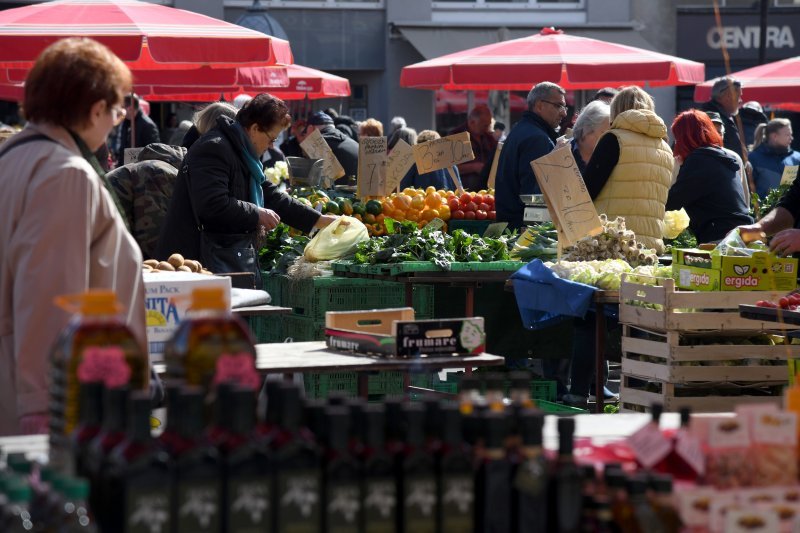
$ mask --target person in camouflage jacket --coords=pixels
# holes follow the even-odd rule
[[[131,233],[139,245],[145,259],[156,258],[156,247],[160,231],[166,216],[172,194],[174,182],[186,152],[186,148],[157,143],[153,143],[146,146],[139,155],[138,162],[127,164],[107,173],[107,179],[115,192]]]

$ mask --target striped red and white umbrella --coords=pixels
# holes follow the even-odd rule
[[[474,48],[404,67],[401,73],[400,86],[412,88],[459,90],[529,90],[534,84],[544,81],[556,83],[566,89],[593,89],[609,86],[633,85],[670,86],[701,83],[704,79],[705,65],[699,63],[635,47],[565,34],[559,30],[546,28],[536,35]]]
[[[13,68],[29,68],[44,49],[54,42],[67,37],[89,37],[106,45],[134,71],[196,68],[202,65],[212,66],[216,68],[292,64],[293,60],[289,42],[233,24],[192,12],[135,0],[56,0],[35,5],[0,11],[0,67]]]
[[[786,109],[798,108],[800,103],[800,56],[761,65],[730,74],[742,82],[742,99],[747,100],[754,100],[764,104],[771,104],[775,107]],[[695,101],[702,102],[710,100],[714,79],[698,85],[695,89]]]

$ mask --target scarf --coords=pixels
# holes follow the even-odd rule
[[[250,172],[250,189],[252,202],[259,207],[264,207],[264,196],[262,186],[266,179],[262,165],[259,158],[255,153],[255,148],[240,123],[235,122],[233,130],[239,138],[242,146],[242,152],[243,158]]]
[[[71,130],[67,130],[75,142],[79,149],[83,158],[89,163],[101,179],[104,186],[111,196],[114,203],[125,225],[129,232],[131,231],[126,214],[116,193],[110,184],[106,176],[106,172],[102,167],[96,157],[91,151],[82,138]]]

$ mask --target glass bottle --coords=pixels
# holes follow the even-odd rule
[[[78,426],[72,437],[72,445],[74,457],[76,474],[80,476],[87,475],[87,461],[91,442],[101,432],[103,419],[103,406],[104,386],[101,381],[80,383],[80,413]]]
[[[502,374],[496,373],[490,373],[485,375],[484,379],[485,387],[485,393],[484,395],[486,404],[489,410],[495,412],[503,412],[504,408],[504,379]]]
[[[632,507],[634,516],[639,526],[640,530],[649,533],[664,533],[664,529],[659,519],[646,495],[648,484],[648,479],[646,475],[642,474],[634,474],[628,480],[628,488],[629,500]]]
[[[480,456],[480,465],[478,470],[475,489],[476,499],[476,529],[480,531],[510,531],[511,522],[512,498],[511,494],[512,480],[512,465],[507,455],[505,444],[509,429],[508,418],[501,413],[491,411],[484,414],[483,421],[485,444]]]
[[[133,389],[145,389],[149,382],[149,361],[121,314],[122,308],[113,292],[104,290],[94,290],[83,294],[60,297],[56,300],[57,304],[74,315],[57,339],[51,355],[50,412],[50,465],[63,472],[70,473],[72,466],[72,451],[69,439],[79,422],[80,404],[79,386],[81,382],[103,381],[107,387],[129,386]]]
[[[510,385],[510,398],[512,405],[517,406],[523,409],[529,409],[535,407],[534,402],[531,397],[531,373],[523,371],[517,371],[509,373]]]
[[[363,441],[364,445],[361,458],[363,466],[362,495],[362,511],[363,523],[362,530],[366,533],[392,533],[396,530],[397,516],[397,488],[393,474],[393,458],[386,450],[386,416],[384,406],[380,404],[369,404],[364,408]]]
[[[551,488],[550,495],[552,500],[548,510],[548,521],[556,527],[550,529],[562,533],[570,533],[580,531],[582,499],[582,472],[574,460],[573,451],[575,422],[573,418],[562,417],[557,420],[559,439],[559,446],[558,455],[553,464],[553,472],[551,476]]]
[[[327,424],[326,455],[324,474],[323,526],[322,531],[326,533],[358,533],[361,519],[360,466],[350,452],[350,425],[351,415],[347,406],[329,406],[326,411]]]
[[[471,450],[464,440],[462,426],[462,416],[457,405],[448,403],[439,405],[441,442],[437,455],[438,496],[439,504],[438,520],[440,533],[457,533],[473,530],[475,507],[474,484],[474,471]]]
[[[486,407],[480,391],[480,381],[474,376],[465,376],[461,379],[458,397],[459,409],[464,417],[463,423],[465,438],[469,445],[474,446],[479,443],[479,436],[481,432],[481,423],[480,419],[477,415]]]
[[[520,412],[517,418],[520,431],[522,444],[519,455],[519,461],[513,476],[513,520],[515,533],[530,533],[547,530],[547,512],[548,463],[543,450],[543,431],[544,416],[542,412],[529,409]]]
[[[399,522],[399,531],[403,533],[432,533],[436,531],[437,502],[436,503],[437,488],[434,458],[425,447],[424,426],[424,406],[417,403],[409,403],[402,406],[402,420],[405,430],[405,447],[399,456],[398,481],[399,490],[402,500],[398,514]]]
[[[349,452],[352,457],[360,457],[362,453],[363,443],[362,439],[364,418],[364,412],[367,402],[361,398],[348,398],[344,405],[347,409],[349,417],[347,423],[349,428],[348,441],[348,446]],[[327,427],[331,428],[330,418],[326,416],[328,421]]]
[[[623,470],[619,469],[606,469],[605,474],[605,483],[608,489],[612,516],[614,523],[618,526],[620,533],[643,533],[635,516],[633,507],[629,499],[627,487],[627,478]]]
[[[180,426],[182,422],[183,412],[181,405],[181,396],[182,388],[176,384],[172,383],[165,386],[166,418],[166,424],[162,432],[158,437],[158,440],[165,452],[172,456],[177,448],[181,446],[180,439]]]
[[[16,480],[7,486],[6,496],[8,500],[3,515],[0,529],[5,533],[27,533],[35,530],[37,526],[32,520],[29,508],[32,493],[29,485],[21,480]]]
[[[677,509],[677,505],[674,499],[673,492],[673,478],[666,474],[654,475],[653,483],[654,493],[650,502],[662,526],[665,533],[677,533],[682,530],[683,524]]]

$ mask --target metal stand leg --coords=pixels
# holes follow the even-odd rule
[[[595,371],[596,375],[595,392],[596,399],[595,410],[596,413],[603,413],[605,404],[604,401],[604,384],[605,344],[606,328],[604,310],[604,304],[597,302],[596,307],[595,332]]]

